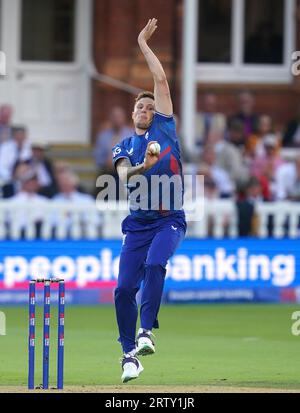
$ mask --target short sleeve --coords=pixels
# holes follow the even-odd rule
[[[131,160],[130,159],[129,155],[125,147],[125,146],[124,142],[122,142],[118,144],[112,149],[112,156],[113,164],[115,165],[118,160],[124,158]]]

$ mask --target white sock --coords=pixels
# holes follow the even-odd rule
[[[136,351],[134,348],[131,352],[127,353],[124,354],[125,357],[135,357],[136,353]]]
[[[144,333],[151,335],[151,330],[148,330],[141,328],[138,330],[138,335]]]

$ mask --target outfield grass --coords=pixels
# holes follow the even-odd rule
[[[157,354],[142,359],[145,370],[135,385],[205,385],[226,386],[269,387],[300,389],[300,337],[291,335],[292,312],[300,309],[295,305],[203,305],[199,306],[163,306],[160,315],[161,329],[156,331]],[[121,372],[118,359],[121,355],[119,344],[113,307],[66,307],[65,356],[65,385],[119,385]],[[0,309],[6,313],[7,323],[7,336],[0,336],[0,386],[27,386],[27,332],[28,328],[27,307]],[[51,348],[51,381],[55,386],[56,356],[56,327],[51,330],[52,337]],[[42,331],[41,327],[36,331],[39,341],[36,353],[37,375],[36,384],[41,383],[41,337]],[[43,320],[39,319],[40,327]],[[56,318],[55,310],[52,316]]]

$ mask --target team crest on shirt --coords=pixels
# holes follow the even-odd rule
[[[149,138],[149,132],[146,132],[145,137],[146,140],[150,139]]]
[[[121,153],[121,148],[120,147],[116,147],[113,152],[113,158],[114,158]]]

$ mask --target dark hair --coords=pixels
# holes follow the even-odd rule
[[[247,184],[247,188],[250,188],[256,186],[260,186],[260,182],[258,178],[254,176],[251,176],[248,180]]]
[[[148,91],[144,91],[140,93],[139,93],[135,100],[136,103],[140,100],[144,98],[149,98],[153,100],[154,100],[154,96],[153,92]]]
[[[12,133],[14,134],[20,132],[26,133],[26,127],[22,126],[14,126],[12,129]]]
[[[242,121],[238,119],[232,119],[229,123],[229,130],[232,131],[239,132],[243,132],[244,130],[244,126]]]
[[[18,161],[14,164],[12,172],[12,175],[14,175],[17,169],[20,165],[25,165],[30,166],[31,162],[31,161],[29,158],[28,160],[20,161]]]

